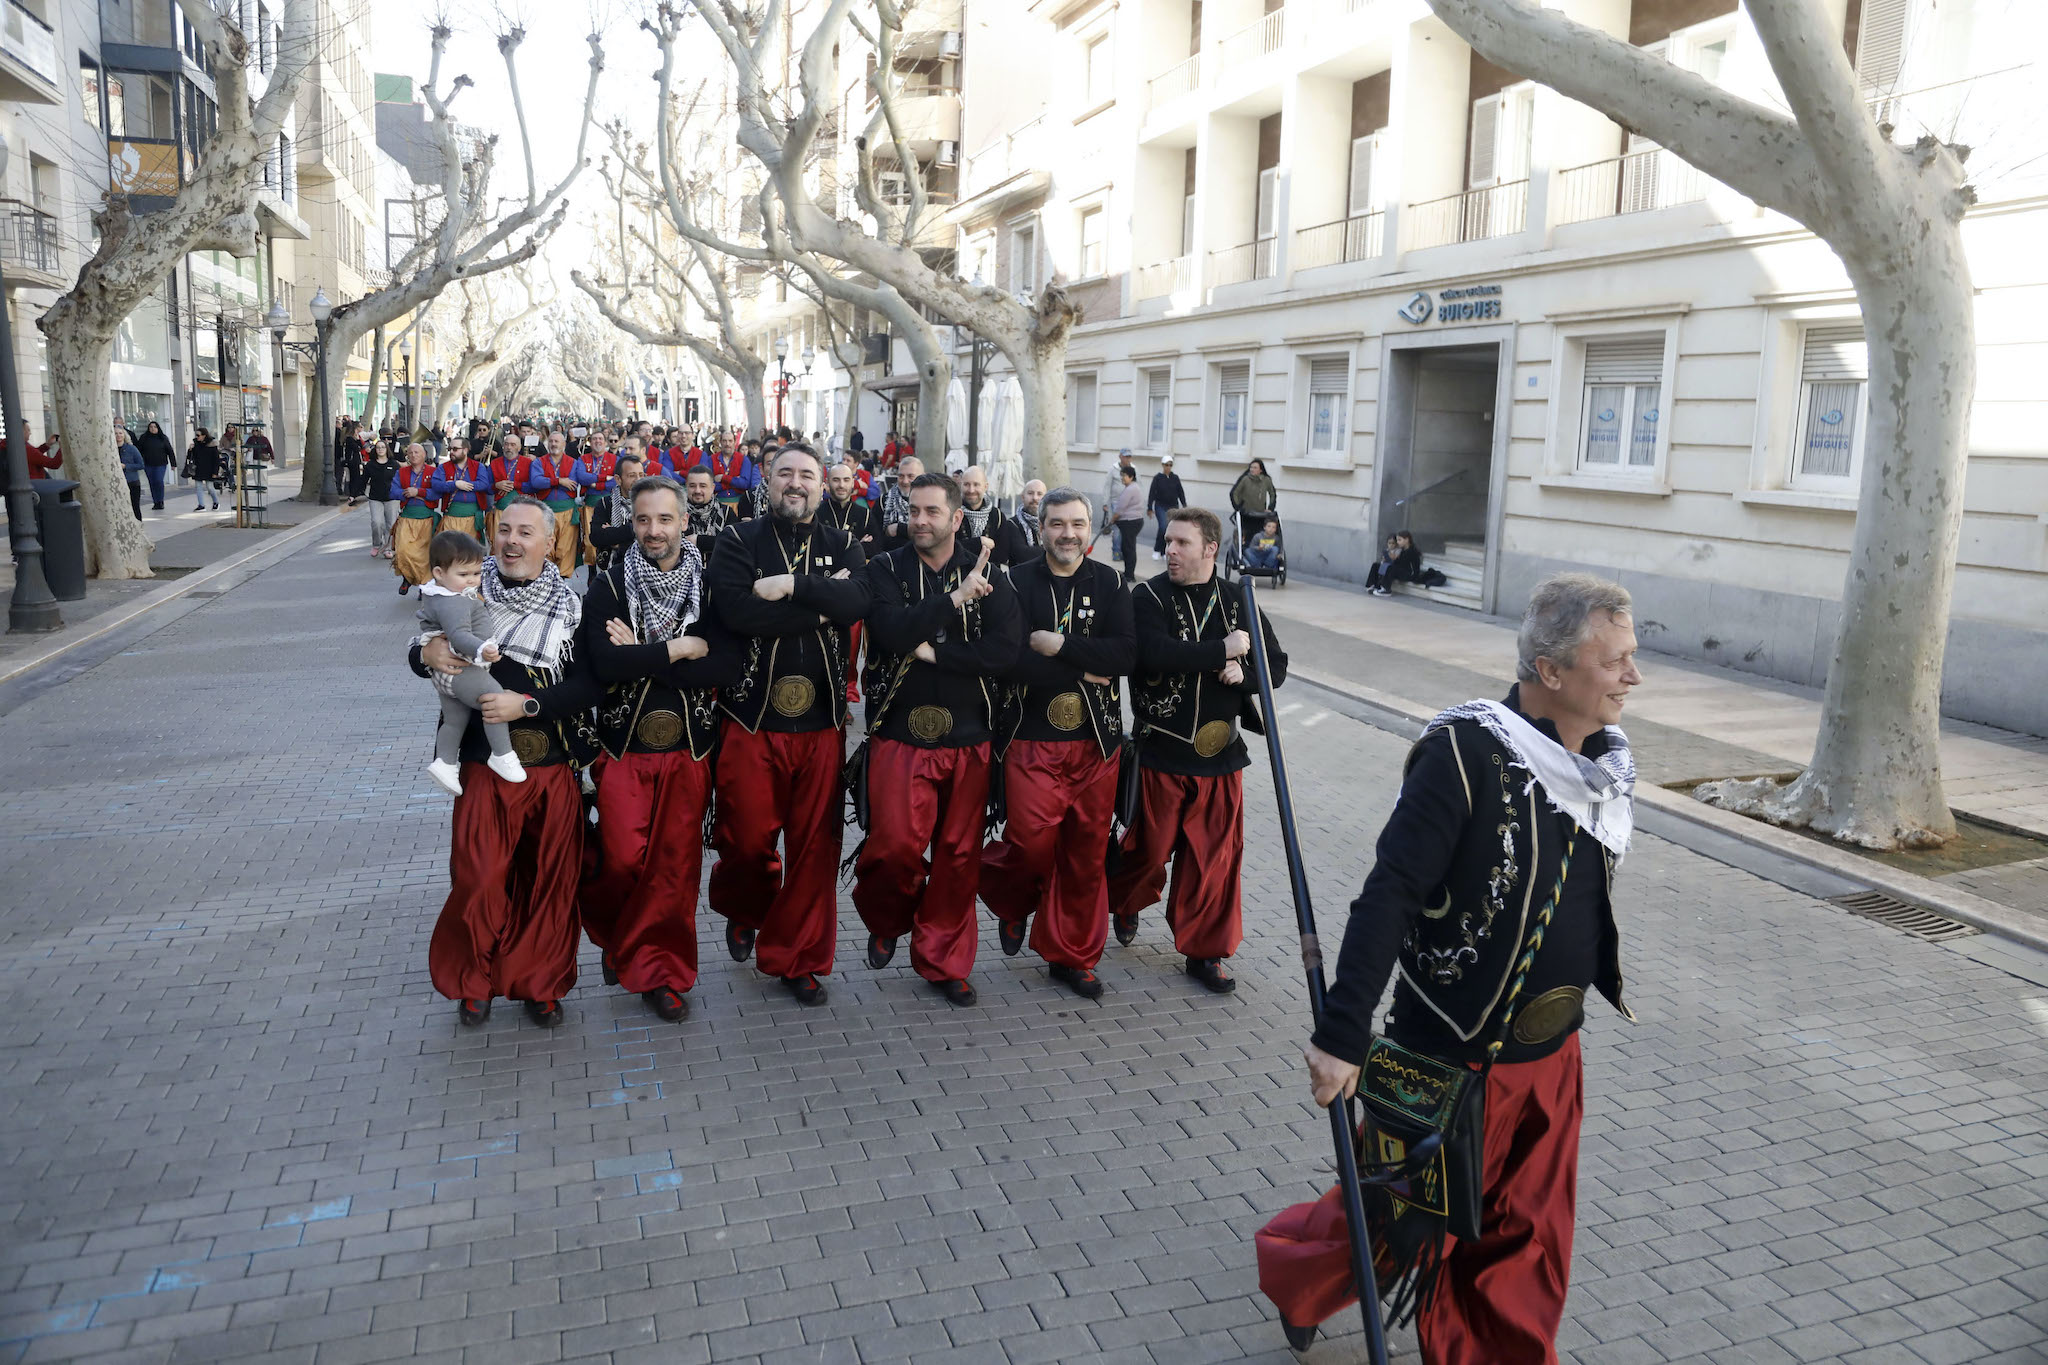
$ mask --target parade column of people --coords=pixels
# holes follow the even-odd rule
[[[607,435],[602,429],[593,429],[585,440],[575,477],[584,490],[579,515],[581,527],[581,562],[594,567],[598,563],[594,533],[602,515],[610,510],[609,495],[615,475],[616,461]]]
[[[1130,599],[1112,566],[1088,558],[1093,515],[1082,493],[1062,487],[1043,500],[1046,551],[1011,568],[1010,581],[1018,600],[1022,645],[1010,670],[1012,725],[1002,757],[1006,818],[1003,835],[983,852],[980,895],[998,917],[1004,954],[1019,953],[1030,921],[1030,947],[1048,964],[1051,974],[1085,998],[1100,997],[1103,987],[1095,972],[1106,943],[1109,911],[1104,843],[1114,815],[1123,729],[1119,679],[1133,668],[1136,646]]]
[[[508,430],[501,441],[501,453],[489,463],[494,495],[493,508],[487,517],[487,527],[493,547],[497,543],[496,518],[516,497],[546,493],[546,480],[538,478],[537,461],[525,452],[520,434]]]
[[[463,438],[455,437],[448,440],[448,459],[438,469],[434,490],[441,503],[443,529],[462,530],[484,545],[489,546],[482,490],[489,481],[483,465],[469,454],[469,443]]]
[[[726,508],[716,500],[713,476],[708,468],[698,465],[690,467],[682,481],[686,491],[686,513],[689,533],[696,541],[700,550],[708,559],[714,548],[718,534],[733,522]]]
[[[822,1004],[827,994],[818,978],[832,971],[837,922],[835,885],[843,833],[842,768],[846,717],[845,674],[850,665],[848,628],[868,613],[871,589],[859,546],[843,532],[815,522],[823,488],[823,462],[807,445],[781,449],[771,464],[767,517],[739,522],[719,533],[710,571],[713,605],[725,626],[745,642],[740,680],[719,693],[727,718],[718,763],[714,844],[719,855],[708,884],[712,909],[728,919],[727,950],[739,962],[758,951],[758,969],[783,980],[801,1004]]]
[[[946,475],[922,475],[910,486],[907,513],[910,544],[885,553],[868,567],[875,601],[869,618],[868,721],[869,830],[856,865],[853,902],[870,933],[867,960],[877,971],[889,964],[901,935],[911,934],[911,966],[956,1005],[971,1005],[977,996],[968,979],[977,949],[975,912],[989,784],[997,678],[1013,661],[1018,645],[1016,599],[1004,575],[989,571],[990,546],[961,538],[962,508],[959,485]]]
[[[632,502],[629,492],[643,473],[644,465],[631,437],[623,439],[621,451],[613,463],[613,480],[611,488],[590,511],[592,526],[590,533],[594,566],[599,569],[607,568],[620,552],[634,543]]]
[[[554,515],[555,540],[550,557],[565,579],[573,576],[581,561],[581,541],[577,518],[579,503],[584,494],[589,476],[579,461],[566,454],[566,437],[559,431],[552,431],[545,438],[546,452],[536,463],[535,478],[546,485],[543,496]]]
[[[602,752],[595,764],[598,854],[597,874],[585,881],[579,900],[584,930],[601,951],[605,981],[640,995],[657,1016],[672,1021],[685,1017],[698,972],[696,913],[702,858],[701,828],[712,791],[712,755],[719,737],[716,690],[738,680],[741,658],[738,644],[707,611],[703,560],[685,530],[681,487],[664,476],[638,479],[628,496],[636,545],[613,556],[606,570],[594,571],[584,605],[583,640],[590,667],[608,690],[596,713],[596,733]]]
[[[427,465],[424,447],[415,442],[406,448],[404,462],[392,476],[392,496],[398,502],[397,517],[391,529],[392,562],[399,581],[398,591],[401,595],[429,580],[429,547],[439,522],[438,472]]]
[[[821,508],[819,520],[848,534],[860,547],[865,558],[872,558],[877,551],[877,530],[872,506],[854,495],[858,471],[850,464],[842,463],[832,467],[828,477],[828,496]],[[857,622],[850,628],[849,665],[846,687],[848,703],[859,703],[857,666],[861,653],[863,625]]]
[[[495,556],[485,563],[479,594],[493,606],[493,635],[502,655],[489,669],[505,690],[485,695],[461,742],[462,794],[454,799],[449,865],[451,887],[429,942],[429,975],[441,995],[458,1001],[462,1023],[481,1024],[496,997],[522,1000],[534,1022],[552,1028],[564,1020],[560,1000],[574,986],[579,935],[576,905],[585,817],[571,755],[583,753],[577,727],[601,696],[601,687],[574,649],[583,604],[545,557],[553,542],[552,513],[536,498],[518,497],[499,511]],[[517,784],[499,780],[490,771],[483,722],[506,723],[527,780]],[[455,676],[465,665],[441,636],[414,643],[408,662],[423,677],[430,668]]]
[[[1222,523],[1206,509],[1181,508],[1169,515],[1167,572],[1140,584],[1132,591],[1138,662],[1131,676],[1141,775],[1140,812],[1122,847],[1122,863],[1108,893],[1119,943],[1135,940],[1140,912],[1160,898],[1172,863],[1172,888],[1166,916],[1189,973],[1213,991],[1233,991],[1237,983],[1224,964],[1242,942],[1241,879],[1243,848],[1242,770],[1251,762],[1238,727],[1264,734],[1241,597],[1215,574]],[[1287,660],[1262,613],[1265,646],[1274,686],[1285,681]]]

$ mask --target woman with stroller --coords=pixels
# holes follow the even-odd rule
[[[1277,492],[1262,460],[1255,458],[1249,461],[1246,471],[1240,475],[1231,488],[1229,498],[1238,519],[1241,544],[1247,544],[1262,527],[1268,515],[1273,514],[1277,507]]]

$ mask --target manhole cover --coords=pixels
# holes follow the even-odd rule
[[[1830,902],[1854,914],[1883,923],[1929,942],[1942,942],[1980,934],[1980,930],[1934,911],[1902,901],[1878,891],[1864,891],[1830,898]]]

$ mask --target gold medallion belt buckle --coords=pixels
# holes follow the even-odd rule
[[[953,726],[953,718],[950,710],[944,707],[929,705],[922,705],[911,709],[906,722],[910,733],[919,741],[928,743],[937,741],[949,734]]]
[[[641,717],[636,729],[636,736],[640,744],[651,750],[664,751],[674,748],[684,736],[684,723],[682,717],[675,712],[664,709],[647,713]]]
[[[1197,732],[1192,745],[1200,757],[1209,758],[1219,754],[1230,744],[1236,729],[1231,721],[1217,720],[1204,724]]]
[[[1085,720],[1085,706],[1082,698],[1078,692],[1065,692],[1054,697],[1047,703],[1046,714],[1048,723],[1060,731],[1067,732],[1078,730]]]
[[[1547,1043],[1580,1023],[1583,1018],[1584,989],[1574,986],[1564,986],[1548,991],[1527,1003],[1517,1012],[1512,1029],[1514,1039],[1526,1045]]]
[[[523,765],[535,765],[546,759],[551,749],[548,735],[543,731],[532,726],[511,725],[509,729],[509,735],[514,753]]]
[[[816,693],[815,685],[809,677],[797,675],[779,677],[772,683],[770,695],[771,704],[778,714],[793,719],[803,716],[812,709]]]

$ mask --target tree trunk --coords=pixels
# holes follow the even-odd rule
[[[1769,781],[1708,783],[1695,791],[1700,800],[1872,848],[1935,847],[1955,836],[1955,824],[1941,787],[1939,753],[1941,679],[1962,515],[1969,414],[1975,387],[1973,292],[1958,221],[1938,212],[1924,212],[1910,252],[1866,260],[1841,250],[1860,302],[1869,350],[1869,418],[1854,537],[1842,600],[1842,620],[1827,680],[1817,746],[1806,772],[1782,789]]]
[[[1034,344],[1020,365],[1016,356],[1010,356],[1022,394],[1024,409],[1023,467],[1025,480],[1037,478],[1052,488],[1070,484],[1066,414],[1065,337],[1063,332],[1052,344]]]
[[[113,441],[114,426],[104,387],[114,346],[111,328],[104,335],[81,324],[52,329],[47,336],[47,354],[59,431],[64,435],[65,473],[79,482],[78,497],[83,506],[86,569],[101,579],[153,578],[148,558],[154,546],[133,513],[122,468]]]
[[[927,331],[923,336],[913,331],[906,333],[906,342],[919,370],[919,408],[914,447],[923,458],[928,471],[944,471],[949,450],[947,435],[948,398],[953,371],[952,358],[937,345],[935,336]]]
[[[369,376],[362,422],[374,433],[381,425],[378,419],[378,403],[383,394],[386,363],[386,331],[382,325],[377,325],[373,332],[369,369]],[[332,355],[330,355],[330,369],[335,368]],[[345,377],[345,360],[340,367]]]

